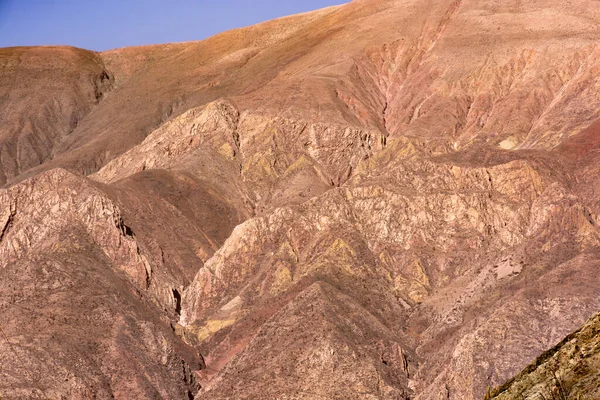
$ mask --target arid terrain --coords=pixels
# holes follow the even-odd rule
[[[488,392],[488,399],[502,399],[506,400],[523,398],[532,399],[539,398],[563,400],[568,399],[596,399],[600,397],[600,314],[597,314],[585,324],[582,328],[565,338],[561,343],[544,353],[516,377],[500,387]]]
[[[398,399],[426,400],[523,399],[599,399],[599,337],[600,289],[600,3],[596,0],[355,0],[349,3],[220,34],[204,41],[120,49],[99,53],[68,47],[0,48],[0,395],[2,399]]]

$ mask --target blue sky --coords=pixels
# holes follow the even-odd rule
[[[350,0],[0,0],[0,47],[31,45],[70,45],[99,51],[128,46],[196,40],[200,40],[226,30],[249,25],[287,15],[345,3]]]

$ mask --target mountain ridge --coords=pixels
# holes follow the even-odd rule
[[[0,343],[0,391],[6,398],[245,398],[476,399],[509,379],[600,310],[596,269],[600,262],[598,124],[600,107],[597,54],[600,12],[591,0],[539,3],[451,0],[430,4],[421,0],[356,0],[348,4],[226,32],[203,41],[119,49],[98,53],[70,48],[0,48],[0,100],[7,123],[0,127],[0,270],[0,307],[6,339]],[[41,378],[35,385],[24,371]]]

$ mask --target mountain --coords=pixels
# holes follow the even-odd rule
[[[477,0],[355,0],[350,3],[220,34],[204,41],[121,49],[100,53],[58,46],[0,49],[0,270],[0,394],[6,399],[88,398],[249,399],[478,399],[513,376],[600,310],[600,233],[600,60],[600,9],[594,0],[542,0],[537,2]]]

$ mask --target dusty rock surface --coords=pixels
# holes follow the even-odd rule
[[[201,42],[119,49],[99,54],[71,48],[16,48],[0,50],[0,98],[4,111],[0,136],[0,298],[0,393],[4,398],[335,399],[480,399],[489,388],[500,386],[600,310],[600,232],[600,124],[599,69],[600,9],[594,0],[520,2],[481,0],[355,0],[348,4],[228,32]]]
[[[203,359],[195,350],[184,345],[173,333],[164,317],[159,314],[152,298],[146,293],[152,272],[148,259],[138,245],[115,204],[85,178],[58,169],[43,173],[9,189],[0,191],[2,210],[2,240],[0,246],[0,266],[2,273],[0,309],[2,313],[2,337],[0,393],[6,398],[38,399],[79,398],[184,398],[196,392],[198,387],[192,371],[204,367]]]
[[[600,397],[600,384],[599,366],[600,358],[600,315],[597,314],[583,325],[580,329],[567,336],[563,341],[539,357],[518,375],[499,388],[489,392],[488,399],[512,399],[516,398],[529,399],[545,398],[550,399],[592,399]]]

